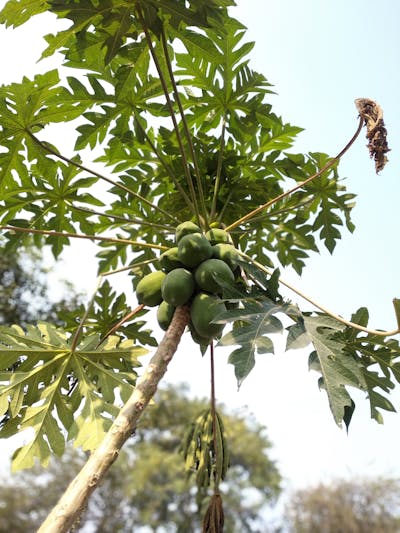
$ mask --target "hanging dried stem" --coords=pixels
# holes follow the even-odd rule
[[[383,112],[381,107],[373,100],[366,98],[360,98],[355,100],[356,107],[359,112],[359,116],[364,119],[364,123],[367,129],[367,133],[366,136],[368,140],[368,147],[371,158],[374,158],[376,171],[378,173],[383,169],[388,160],[386,155],[390,150],[387,141],[387,131],[383,119]]]
[[[202,533],[222,533],[224,525],[224,513],[223,509],[222,500],[220,494],[214,494],[211,498],[203,522]]]

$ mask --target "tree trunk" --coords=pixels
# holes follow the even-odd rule
[[[80,472],[70,484],[65,492],[39,529],[37,533],[61,533],[68,532],[77,521],[87,505],[89,497],[118,456],[120,450],[127,439],[131,436],[142,413],[155,393],[158,385],[166,371],[169,363],[177,349],[182,335],[189,319],[189,311],[187,307],[180,307],[176,310],[171,324],[144,372],[138,380],[135,388],[131,396],[120,412],[98,448],[93,452]]]

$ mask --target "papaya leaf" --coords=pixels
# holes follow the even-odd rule
[[[9,0],[0,12],[0,24],[4,24],[8,27],[16,27],[21,25],[28,21],[32,17],[48,10],[49,6],[45,0]]]
[[[289,333],[287,344],[288,349],[304,348],[310,341],[314,349],[309,358],[309,368],[320,373],[319,386],[327,392],[329,405],[335,421],[340,426],[343,420],[348,425],[350,421],[354,403],[345,387],[350,386],[363,390],[367,390],[367,385],[362,367],[359,362],[345,351],[346,343],[336,334],[343,331],[344,327],[340,322],[326,315],[319,314],[315,316],[304,315],[302,320],[288,328]]]
[[[60,456],[64,451],[66,432],[86,449],[93,449],[100,441],[109,427],[121,401],[125,401],[132,392],[136,378],[136,369],[140,364],[137,358],[147,352],[143,347],[135,346],[131,340],[121,341],[117,336],[111,336],[99,347],[99,334],[88,335],[80,342],[76,349],[72,348],[72,336],[44,321],[36,326],[29,326],[25,332],[20,326],[0,327],[0,354],[1,360],[0,385],[0,404],[3,417],[0,432],[0,438],[6,438],[10,435],[28,430],[33,433],[32,439],[14,453],[13,470],[32,467],[36,456],[45,466],[53,452]]]
[[[233,322],[233,329],[221,338],[218,345],[225,346],[240,345],[240,348],[235,349],[229,357],[228,362],[234,365],[235,373],[239,387],[255,366],[255,354],[274,353],[274,346],[272,341],[270,335],[282,332],[283,326],[280,320],[276,315],[280,313],[287,314],[292,306],[289,304],[277,304],[267,298],[258,301],[255,300],[243,301],[243,308],[229,310],[215,318],[215,323],[228,323]]]
[[[354,328],[346,327],[341,336],[344,343],[344,348],[345,352],[358,361],[363,371],[367,388],[367,392],[370,405],[371,418],[375,419],[379,423],[383,423],[383,418],[380,410],[395,411],[395,408],[385,395],[389,394],[395,387],[395,381],[400,382],[400,365],[399,361],[400,353],[400,348],[398,340],[393,338],[387,338],[369,333],[359,331]],[[367,308],[360,308],[357,312],[352,315],[351,320],[365,327],[368,325],[369,316]]]

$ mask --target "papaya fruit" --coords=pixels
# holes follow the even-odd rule
[[[220,228],[211,228],[206,234],[206,238],[212,243],[210,244],[224,243],[233,244],[232,238],[228,232]]]
[[[159,261],[161,267],[165,272],[169,272],[176,268],[180,268],[184,266],[178,259],[178,247],[172,247],[161,254]]]
[[[235,247],[231,244],[223,243],[219,243],[213,246],[213,257],[221,260],[228,264],[232,270],[236,270],[240,256],[238,252]]]
[[[211,344],[212,338],[204,337],[200,336],[196,331],[193,326],[189,327],[189,328],[192,339],[196,344],[198,344],[203,347],[207,347]]]
[[[167,274],[161,271],[154,271],[147,275],[142,278],[139,282],[136,287],[136,293],[137,299],[139,303],[152,307],[159,305],[162,301],[161,288],[162,283]]]
[[[172,320],[175,310],[175,306],[172,305],[165,301],[162,301],[157,310],[157,320],[160,327],[162,329],[165,331],[167,330]]]
[[[183,268],[177,268],[167,274],[162,283],[161,292],[163,300],[176,307],[177,306],[185,304],[191,297],[195,288],[195,283],[191,272]]]
[[[205,339],[209,339],[218,336],[222,333],[225,324],[213,324],[212,322],[216,316],[227,310],[223,302],[218,296],[212,295],[201,292],[195,296],[191,305],[190,314],[193,328],[197,334]]]
[[[213,293],[219,293],[223,291],[220,284],[220,279],[229,284],[233,284],[234,280],[234,276],[232,271],[228,264],[219,259],[212,258],[200,263],[194,272],[194,277],[197,284],[202,290]]]
[[[175,233],[176,241],[178,244],[182,237],[189,234],[195,233],[199,233],[202,231],[201,230],[198,225],[191,221],[185,221],[177,226]]]
[[[178,260],[182,262],[187,267],[192,268],[196,266],[207,259],[211,258],[213,252],[212,247],[208,239],[200,233],[194,233],[183,236],[178,243]]]

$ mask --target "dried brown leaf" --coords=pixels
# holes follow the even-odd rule
[[[222,500],[220,494],[214,494],[211,499],[203,520],[203,526],[202,533],[222,533],[224,525],[224,513],[223,509]]]
[[[383,169],[388,160],[385,154],[390,150],[387,141],[387,131],[383,119],[383,112],[381,107],[373,100],[366,98],[360,98],[355,100],[355,104],[359,112],[359,116],[364,119],[364,122],[367,129],[367,133],[366,136],[368,140],[368,147],[371,158],[374,158],[376,171],[378,173]]]

